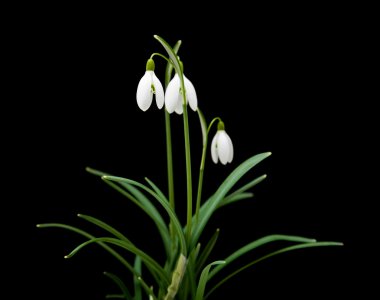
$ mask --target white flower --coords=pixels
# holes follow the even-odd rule
[[[218,163],[218,158],[222,164],[225,165],[232,162],[233,156],[233,145],[231,140],[227,133],[226,133],[224,129],[220,130],[218,130],[212,141],[211,148],[211,153],[212,159],[214,163]]]
[[[168,112],[171,113],[174,111],[178,114],[183,114],[183,102],[182,95],[180,89],[181,88],[180,83],[180,79],[177,73],[175,75],[168,85],[165,96],[165,105]],[[193,85],[183,74],[184,78],[184,82],[186,93],[187,102],[190,106],[193,111],[197,111],[197,96]]]
[[[144,75],[141,79],[138,85],[136,96],[138,106],[141,110],[146,111],[151,105],[153,97],[155,93],[156,103],[159,109],[163,108],[164,102],[164,92],[162,84],[156,76],[154,72],[154,63],[152,59],[148,59],[146,71]]]

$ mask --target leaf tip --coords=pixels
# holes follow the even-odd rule
[[[109,177],[105,175],[100,177],[102,178],[100,179],[104,180],[108,180],[109,178]]]
[[[41,224],[36,224],[37,229],[38,228],[41,228],[42,227]]]
[[[82,217],[82,214],[78,213],[77,216],[78,217]]]
[[[69,259],[71,257],[69,255],[65,255],[64,258],[65,259]]]

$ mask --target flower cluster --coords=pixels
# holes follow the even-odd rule
[[[147,62],[146,67],[146,72],[140,80],[137,89],[136,98],[139,108],[144,111],[148,110],[152,103],[154,94],[155,96],[157,106],[160,110],[164,105],[169,114],[175,112],[178,114],[183,114],[183,99],[180,78],[177,72],[168,85],[165,94],[164,91],[163,86],[160,81],[154,73],[155,67],[154,59],[150,58]],[[218,130],[212,141],[211,148],[211,153],[212,159],[215,164],[219,161],[223,164],[231,163],[233,158],[233,145],[231,139],[224,129],[224,123],[219,121],[218,126]],[[184,74],[183,77],[186,97],[185,98],[187,103],[193,111],[197,111],[198,107],[198,101],[195,89],[191,81],[185,75]]]

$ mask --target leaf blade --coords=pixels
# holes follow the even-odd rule
[[[121,240],[122,240],[133,245],[133,243],[126,237],[120,232],[111,226],[104,222],[94,217],[82,214],[78,214],[77,216],[91,223],[96,225],[101,228],[110,233]]]
[[[226,263],[223,261],[216,261],[207,265],[203,270],[200,277],[196,294],[195,299],[196,300],[203,300],[203,296],[205,291],[206,284],[208,280],[209,272],[212,266],[215,265],[220,265]]]
[[[238,274],[239,273],[257,263],[276,255],[291,251],[305,248],[327,246],[341,246],[344,244],[337,242],[316,242],[314,243],[307,243],[290,246],[273,252],[253,261],[233,272],[217,283],[210,291],[206,296],[205,299],[206,299],[219,287],[227,281]]]
[[[261,238],[250,243],[242,247],[227,257],[225,260],[226,263],[222,266],[219,266],[213,269],[209,276],[210,279],[218,273],[221,269],[229,264],[241,256],[255,249],[268,243],[279,241],[284,241],[304,243],[315,243],[316,241],[315,239],[311,239],[297,236],[281,235],[270,235]]]
[[[162,200],[155,192],[144,185],[138,182],[125,178],[113,176],[103,176],[102,179],[107,180],[119,182],[124,182],[138,187],[144,190],[150,194],[159,201],[159,202],[166,211],[168,214],[171,220],[178,235],[182,254],[186,257],[187,251],[186,242],[184,236],[181,225],[175,213],[167,202]]]
[[[157,278],[157,283],[159,281],[156,275],[160,275],[158,276],[165,281],[165,284],[169,284],[169,280],[167,274],[159,264],[151,257],[143,251],[136,247],[132,245],[118,239],[114,238],[104,237],[96,238],[90,240],[83,243],[78,246],[67,255],[66,254],[65,258],[71,258],[83,248],[93,243],[101,242],[113,244],[120,247],[125,249],[133,254],[138,255],[148,268],[154,277]]]
[[[199,258],[199,259],[196,270],[196,274],[198,274],[201,270],[203,267],[203,266],[207,260],[215,245],[219,236],[220,230],[219,228],[218,228],[213,235],[206,245]]]
[[[266,152],[251,157],[237,167],[225,180],[220,186],[213,196],[209,200],[205,202],[200,211],[200,216],[199,221],[193,232],[193,235],[191,247],[197,242],[205,226],[220,203],[229,191],[239,179],[243,176],[256,165],[271,155],[271,152]]]

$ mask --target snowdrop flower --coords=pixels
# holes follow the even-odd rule
[[[218,159],[224,165],[231,162],[233,158],[233,145],[231,140],[227,133],[225,132],[224,128],[224,124],[221,120],[218,124],[218,130],[212,141],[211,148],[211,153],[212,159],[214,163],[218,163]]]
[[[141,110],[145,111],[152,105],[153,94],[155,94],[156,102],[159,109],[163,108],[164,102],[164,92],[163,87],[161,83],[154,73],[155,65],[153,59],[149,59],[146,65],[146,71],[144,75],[141,79],[138,85],[136,96],[138,106]]]
[[[180,81],[180,77],[176,73],[175,75],[168,85],[165,96],[165,105],[168,112],[172,114],[174,110],[178,114],[183,114],[183,101]],[[197,96],[193,84],[183,74],[184,78],[184,82],[186,93],[187,102],[190,106],[193,111],[197,111]]]

